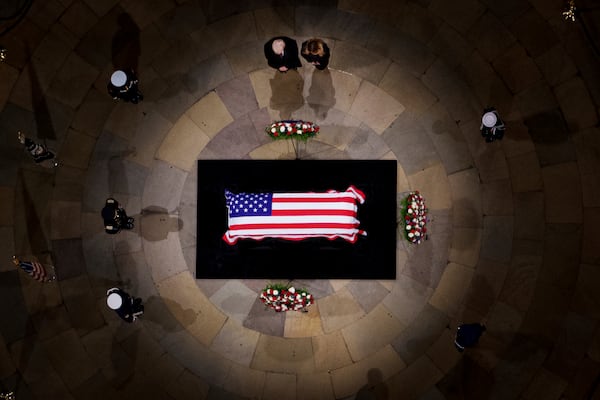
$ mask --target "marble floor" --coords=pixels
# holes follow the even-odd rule
[[[35,3],[17,27],[0,38],[9,55],[0,69],[0,393],[14,389],[18,399],[422,399],[597,399],[600,363],[600,64],[580,24],[563,21],[560,1],[411,0],[339,1],[52,0]],[[268,280],[195,280],[197,159],[293,159],[296,153],[288,141],[272,141],[263,131],[272,121],[289,118],[316,121],[322,132],[299,150],[305,159],[397,159],[397,195],[419,189],[430,211],[429,239],[418,246],[397,238],[396,281],[310,280],[293,282],[308,289],[318,299],[307,313],[276,313],[265,309],[257,296]],[[293,36],[299,43],[315,35],[324,38],[333,52],[329,69],[321,72],[308,65],[283,75],[268,67],[261,50],[265,41],[276,35]],[[112,100],[105,89],[112,70],[125,64],[137,68],[145,101],[135,105]],[[118,286],[143,299],[147,310],[139,321],[126,325],[105,304],[106,289]],[[135,230],[106,235],[99,213],[107,196],[115,196],[136,219]],[[58,153],[59,168],[36,166],[15,138],[20,129]],[[13,253],[56,266],[58,281],[42,285],[13,267]],[[477,347],[458,354],[452,341],[458,323],[482,321],[488,328]],[[504,140],[486,144],[479,132],[482,109],[495,105],[507,125]],[[595,30],[600,17],[591,10],[585,22]]]

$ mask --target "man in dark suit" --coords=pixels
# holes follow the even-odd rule
[[[290,69],[295,69],[302,66],[298,54],[298,47],[296,41],[288,37],[281,36],[270,39],[264,46],[264,52],[268,62],[268,65],[282,72],[286,72]]]

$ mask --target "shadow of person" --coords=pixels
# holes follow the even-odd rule
[[[183,227],[183,222],[180,218],[171,216],[166,209],[154,206],[151,206],[142,210],[140,218],[140,231],[143,238],[149,241],[157,241],[166,239],[169,232],[173,232],[180,231]]]
[[[128,13],[121,13],[117,20],[119,28],[113,37],[112,41],[111,52],[113,67],[116,70],[123,70],[132,69],[137,72],[138,65],[141,52],[140,37],[140,29],[132,18]]]
[[[309,105],[315,112],[316,119],[326,119],[329,110],[336,104],[335,93],[335,89],[334,89],[331,75],[329,69],[322,70],[322,71],[315,69],[312,75],[312,79],[311,86],[309,90],[309,94],[306,100]]]
[[[270,108],[279,111],[280,116],[280,120],[287,120],[291,119],[292,113],[303,106],[304,102],[303,94],[302,94],[304,83],[303,79],[300,75],[297,70],[290,70],[285,73],[275,72],[274,76],[270,81],[271,91],[272,95],[270,101]]]
[[[362,387],[356,394],[355,400],[388,400],[388,391],[387,387],[383,382],[383,375],[381,371],[377,368],[371,368],[367,373],[367,384]]]

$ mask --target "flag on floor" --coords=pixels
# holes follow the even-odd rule
[[[314,237],[322,237],[330,239],[342,238],[352,243],[356,242],[358,235],[366,235],[365,231],[359,229],[360,222],[357,218],[357,203],[363,204],[365,200],[365,194],[351,185],[346,191],[342,192],[332,190],[319,193],[314,192],[286,193],[235,193],[225,190],[226,203],[228,210],[228,231],[223,235],[223,240],[232,245],[236,243],[238,239],[249,239],[260,240],[267,237],[291,240],[301,240]]]

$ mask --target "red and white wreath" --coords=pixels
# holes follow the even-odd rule
[[[420,194],[418,190],[410,193],[403,202],[402,213],[405,230],[404,229],[405,237],[412,243],[419,244],[426,237],[427,227],[426,229],[427,215],[427,210],[424,199]]]
[[[293,287],[279,284],[274,284],[272,285],[268,285],[262,292],[260,296],[261,301],[268,307],[273,308],[276,312],[289,311],[307,311],[306,308],[314,303],[314,297],[305,290],[300,289],[298,290]]]

